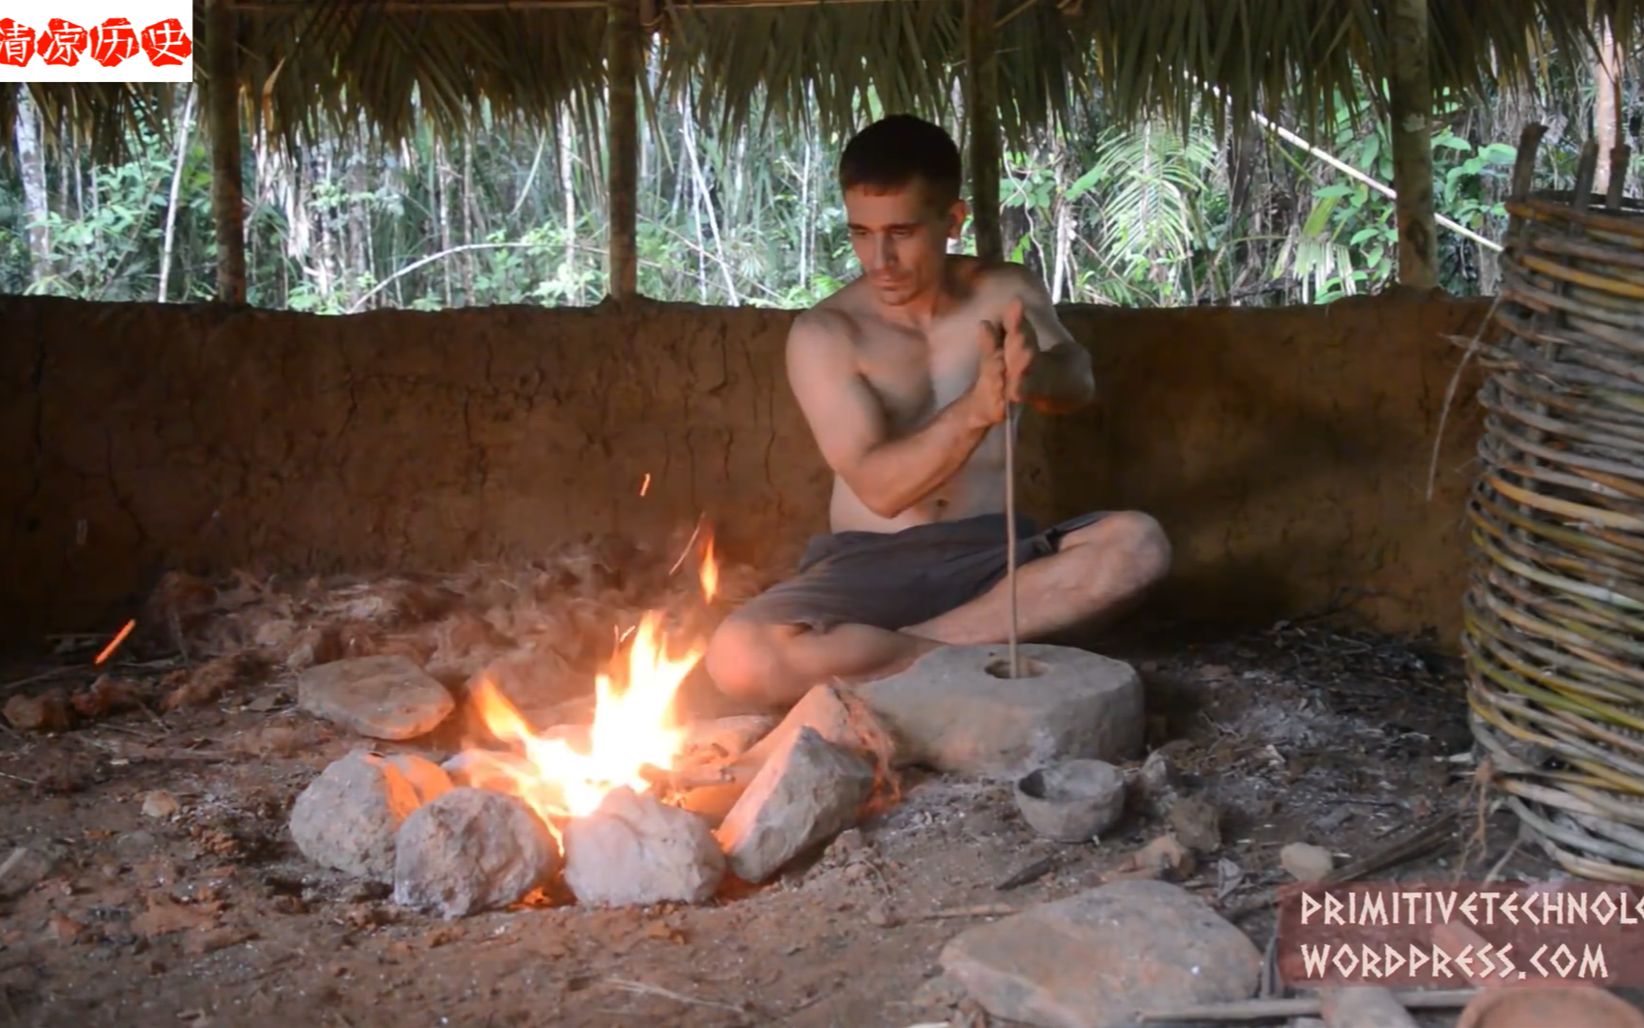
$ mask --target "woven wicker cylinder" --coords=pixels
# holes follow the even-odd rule
[[[1602,197],[1575,205],[1576,194],[1541,193],[1509,204],[1514,221],[1490,337],[1479,349],[1487,374],[1478,399],[1486,411],[1479,475],[1468,505],[1472,567],[1465,603],[1464,636],[1473,734],[1490,758],[1496,783],[1536,844],[1572,874],[1599,880],[1644,883],[1644,211],[1626,202],[1604,209]]]

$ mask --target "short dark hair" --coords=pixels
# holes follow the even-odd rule
[[[933,187],[935,201],[943,207],[958,199],[962,178],[959,149],[947,131],[935,124],[910,114],[894,114],[876,121],[854,135],[844,148],[839,165],[840,189],[847,191],[852,188],[895,189],[906,185],[916,178],[922,178]]]

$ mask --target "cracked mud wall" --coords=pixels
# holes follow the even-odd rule
[[[829,480],[783,380],[782,341],[792,313],[645,303],[631,310],[506,308],[430,313],[387,311],[341,318],[268,311],[0,297],[0,436],[10,456],[0,474],[3,629],[9,639],[118,626],[164,568],[314,572],[381,569],[444,570],[474,559],[521,558],[583,533],[618,532],[663,544],[704,513],[714,520],[727,553],[782,567],[823,523]],[[1434,428],[1457,353],[1445,335],[1470,333],[1484,306],[1450,301],[1368,300],[1319,308],[1151,311],[1069,307],[1063,317],[1095,355],[1103,406],[1053,423],[1026,422],[1023,506],[1041,519],[1122,506],[1155,513],[1175,541],[1177,569],[1160,608],[1194,617],[1258,618],[1322,608],[1342,591],[1381,626],[1398,632],[1434,625],[1452,646],[1465,570],[1461,512],[1479,420],[1465,380],[1441,449],[1435,502],[1423,501]]]

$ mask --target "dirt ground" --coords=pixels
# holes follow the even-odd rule
[[[932,983],[944,942],[991,911],[1059,898],[1091,886],[1166,826],[1134,812],[1098,844],[1062,845],[1039,840],[1016,814],[1009,786],[910,774],[900,803],[761,889],[743,889],[700,907],[591,910],[550,895],[520,908],[446,922],[397,909],[381,887],[363,885],[304,862],[285,829],[292,799],[328,763],[361,741],[295,709],[293,676],[277,673],[263,683],[237,686],[203,706],[121,714],[53,734],[0,731],[1,856],[27,848],[0,876],[0,1023],[38,1025],[702,1024],[909,1025],[983,1019]],[[1327,845],[1341,862],[1370,853],[1404,830],[1451,811],[1464,813],[1445,847],[1382,876],[1485,874],[1512,845],[1517,825],[1503,815],[1476,822],[1466,753],[1470,747],[1458,667],[1423,647],[1310,622],[1186,644],[1166,631],[1107,649],[1139,667],[1148,689],[1152,745],[1166,744],[1187,788],[1220,808],[1222,844],[1184,884],[1232,914],[1260,948],[1271,936],[1272,916],[1255,901],[1281,881],[1277,849],[1298,839]],[[1546,878],[1551,866],[1518,849],[1505,871]],[[1022,887],[999,889],[1001,881],[1051,856],[1053,870]],[[5,682],[39,672],[52,662],[11,660]]]

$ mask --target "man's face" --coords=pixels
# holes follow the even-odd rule
[[[855,186],[845,193],[844,201],[852,244],[871,287],[882,303],[899,307],[940,286],[948,239],[957,239],[967,210],[961,200],[944,208],[931,198],[929,185],[918,179],[894,190],[871,190]]]

